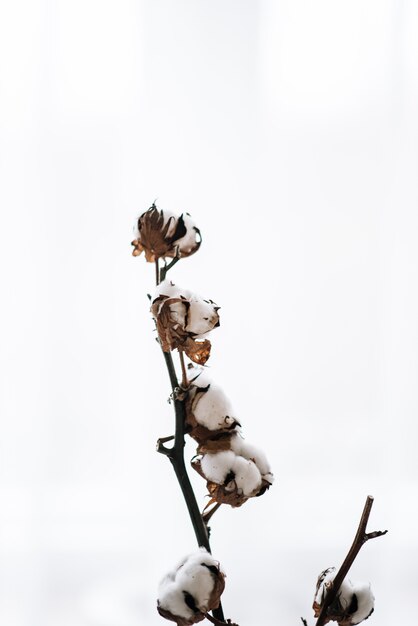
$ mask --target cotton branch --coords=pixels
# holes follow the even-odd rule
[[[210,553],[211,551],[207,526],[200,512],[184,461],[185,429],[186,412],[184,399],[187,392],[184,388],[180,388],[171,353],[162,351],[165,361],[171,384],[175,415],[175,435],[159,439],[157,443],[157,451],[168,457],[173,467],[185,501],[199,547],[204,547]],[[224,616],[221,602],[218,607],[212,611],[215,624],[224,624]],[[182,384],[184,385],[186,376],[183,355],[180,351],[180,359],[183,376]],[[157,258],[155,264],[157,285],[159,284],[160,278],[159,263]],[[168,447],[163,444],[174,439],[173,447]],[[170,266],[166,266],[164,276]]]
[[[335,599],[341,586],[362,546],[370,539],[385,535],[388,531],[382,531],[366,532],[367,525],[374,499],[372,496],[368,496],[364,508],[356,535],[352,545],[344,561],[336,575],[324,598],[321,610],[315,626],[324,626],[327,620],[327,615],[328,609]],[[301,621],[306,625],[306,619]]]

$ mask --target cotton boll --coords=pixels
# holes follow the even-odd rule
[[[165,280],[158,286],[151,305],[151,312],[156,322],[157,330],[163,352],[169,352],[177,348],[183,352],[195,363],[204,365],[210,356],[211,344],[208,339],[203,339],[201,331],[208,332],[220,323],[217,311],[218,307],[209,301],[205,301],[192,294],[188,291],[180,288],[170,281]]]
[[[221,387],[209,382],[209,387],[206,392],[197,393],[195,401],[192,406],[193,413],[197,422],[210,430],[220,430],[231,425],[238,420],[234,416],[235,412],[229,399],[224,392]]]
[[[341,585],[334,600],[329,607],[327,614],[329,620],[338,622],[339,626],[355,626],[370,616],[374,609],[374,597],[371,591],[370,584],[358,583],[353,583],[346,578]],[[336,568],[329,568],[322,572],[318,578],[316,592],[313,606],[316,618],[318,617],[329,589],[336,576]]]
[[[131,242],[134,247],[133,256],[138,256],[145,252],[146,261],[153,262],[161,258],[180,258],[189,256],[199,249],[201,242],[200,231],[194,224],[188,214],[176,215],[169,211],[158,209],[154,203],[149,209],[140,215],[137,221],[135,231],[135,239]]]
[[[353,593],[357,599],[357,610],[351,614],[351,623],[355,626],[370,616],[374,609],[374,601],[375,599],[371,589],[370,583],[353,583]]]
[[[177,568],[170,572],[160,583],[157,607],[160,614],[167,619],[174,621],[180,626],[188,626],[203,620],[206,613],[219,605],[220,597],[225,587],[225,576],[218,563],[204,548],[200,549],[184,558]]]
[[[236,457],[235,453],[229,450],[227,451],[221,451],[214,454],[207,454],[203,455],[200,461],[202,470],[207,480],[211,481],[218,484],[223,484],[227,476],[230,472],[235,461]]]
[[[190,300],[190,305],[188,314],[186,330],[196,336],[201,337],[217,326],[219,326],[219,316],[217,312],[218,308],[213,302],[204,300],[194,295]]]
[[[255,464],[251,461],[247,460],[240,456],[237,456],[232,467],[232,471],[235,475],[234,479],[238,490],[241,490],[244,495],[249,497],[261,487],[261,475]]]

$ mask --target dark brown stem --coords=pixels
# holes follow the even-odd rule
[[[301,620],[304,626],[308,626],[307,620],[301,617]]]
[[[159,264],[159,260],[157,257],[155,260],[156,284],[158,286],[160,282],[160,275]]]
[[[369,533],[366,532],[367,525],[374,499],[372,496],[368,496],[365,504],[357,532],[352,545],[344,561],[334,579],[324,598],[322,607],[315,626],[323,626],[326,622],[328,609],[335,599],[342,584],[361,548],[369,539],[375,538],[385,534],[389,531],[376,531]]]

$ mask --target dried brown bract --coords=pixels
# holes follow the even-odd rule
[[[159,258],[172,257],[186,257],[195,253],[201,245],[201,238],[200,231],[194,224],[189,214],[185,213],[177,216],[168,211],[159,210],[154,203],[151,207],[138,218],[136,233],[136,238],[131,242],[134,247],[133,256],[139,256],[144,250],[146,261],[153,262]]]

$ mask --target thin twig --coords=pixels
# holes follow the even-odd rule
[[[202,514],[203,519],[206,525],[207,525],[210,520],[214,514],[220,507],[223,504],[218,502],[212,507],[212,508],[205,513]]]
[[[172,261],[167,265],[167,263],[161,268],[160,273],[160,279],[161,283],[166,277],[166,275],[171,268],[180,260],[180,256],[175,256]]]
[[[308,626],[307,620],[301,617],[301,620],[304,626]]]
[[[389,531],[376,531],[369,533],[366,532],[367,525],[374,499],[372,496],[368,496],[365,504],[357,532],[352,545],[344,561],[334,579],[324,598],[322,607],[315,626],[323,626],[326,622],[328,609],[335,599],[342,584],[362,546],[370,539],[385,535]]]

